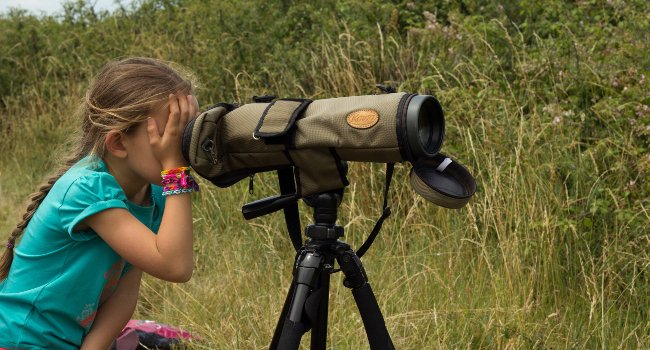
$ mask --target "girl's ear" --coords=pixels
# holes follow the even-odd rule
[[[118,158],[126,158],[127,154],[126,149],[124,145],[124,133],[117,131],[109,131],[106,136],[105,143],[107,151],[114,156]]]

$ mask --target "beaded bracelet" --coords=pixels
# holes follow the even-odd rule
[[[199,186],[191,175],[190,173],[191,167],[181,167],[179,168],[171,169],[162,171],[161,173],[163,189],[163,196],[193,192],[199,192]]]
[[[183,189],[171,190],[163,191],[162,194],[164,196],[176,194],[187,193],[194,192],[194,189],[190,188],[188,189]]]
[[[162,176],[170,174],[175,174],[185,172],[190,173],[188,172],[192,169],[189,167],[180,167],[178,168],[166,170],[161,171],[161,174]]]

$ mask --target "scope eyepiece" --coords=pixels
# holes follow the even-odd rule
[[[412,158],[411,161],[415,161],[419,159],[432,157],[437,154],[442,145],[444,137],[444,116],[442,108],[439,103],[433,96],[427,95],[415,95],[409,101],[405,116],[405,131],[402,135],[406,135],[406,142],[402,143],[408,147],[409,153]]]

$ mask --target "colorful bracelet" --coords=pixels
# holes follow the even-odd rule
[[[161,176],[164,176],[170,174],[175,174],[184,172],[188,172],[192,169],[189,167],[180,167],[178,168],[165,170],[161,171]]]
[[[187,193],[194,192],[194,189],[190,188],[188,189],[183,189],[171,190],[163,191],[162,194],[164,196],[176,194]]]
[[[193,192],[199,192],[199,186],[191,175],[190,173],[191,167],[180,167],[180,168],[165,170],[161,172],[163,189],[163,196]]]

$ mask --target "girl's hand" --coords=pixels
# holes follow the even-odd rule
[[[179,95],[169,94],[169,117],[161,135],[156,122],[151,116],[147,121],[147,128],[149,139],[154,155],[160,162],[164,169],[170,169],[188,165],[182,154],[182,135],[185,127],[191,118],[197,115],[198,111],[198,104],[192,95]]]

